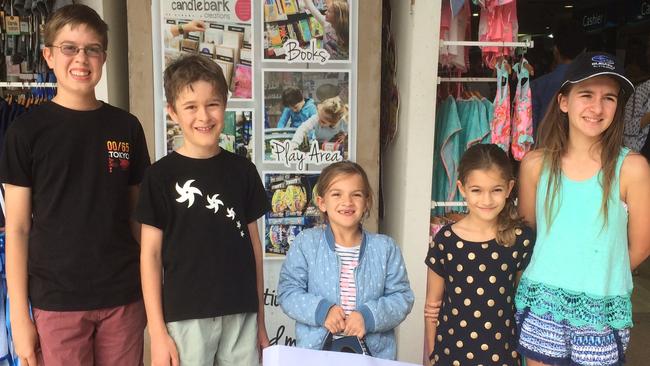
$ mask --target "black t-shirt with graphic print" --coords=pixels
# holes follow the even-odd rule
[[[245,158],[221,149],[219,154],[207,159],[194,159],[173,152],[152,165],[145,175],[135,216],[141,223],[156,227],[163,231],[162,260],[164,269],[162,295],[165,322],[213,317],[246,312],[257,312],[258,303],[254,254],[247,224],[254,222],[270,209],[270,204],[255,166]]]
[[[79,111],[68,109],[53,102],[48,102],[19,117],[9,128],[0,162],[0,180],[4,183],[31,188],[32,224],[29,239],[28,271],[30,300],[35,308],[54,311],[90,310],[124,305],[141,299],[139,268],[139,246],[130,229],[129,186],[138,185],[150,163],[143,130],[137,118],[127,112],[106,104],[93,111]]]

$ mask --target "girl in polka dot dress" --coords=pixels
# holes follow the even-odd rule
[[[437,233],[428,252],[426,263],[429,268],[427,280],[427,305],[429,309],[438,302],[443,301],[438,318],[425,316],[426,346],[431,353],[429,357],[433,365],[520,365],[520,359],[515,349],[517,344],[514,303],[516,283],[522,271],[527,265],[533,247],[534,235],[531,229],[525,226],[516,211],[513,200],[510,196],[514,183],[512,167],[504,151],[494,144],[479,144],[468,148],[460,162],[458,187],[467,204],[469,214],[455,224],[445,226]]]

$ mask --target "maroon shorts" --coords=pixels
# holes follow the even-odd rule
[[[35,323],[39,338],[40,345],[39,364],[50,366],[101,366],[105,365],[136,366],[143,365],[143,339],[146,317],[143,302],[139,301],[128,305],[111,308],[87,311],[49,311],[33,308]]]

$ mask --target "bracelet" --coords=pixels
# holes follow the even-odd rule
[[[178,24],[178,31],[180,35],[183,35],[184,34],[184,30],[183,29],[182,24]]]

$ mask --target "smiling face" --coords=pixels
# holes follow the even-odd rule
[[[195,158],[206,158],[216,155],[219,151],[219,137],[223,129],[226,103],[209,82],[200,80],[185,87],[179,94],[173,106],[167,105],[167,111],[170,116],[180,127],[183,133],[184,141],[183,146],[177,151],[183,155]]]
[[[597,76],[578,83],[572,87],[568,95],[562,94],[558,95],[558,101],[561,111],[568,114],[570,136],[577,136],[581,135],[591,139],[599,138],[610,126],[616,113],[620,86],[617,81],[608,76]]]
[[[76,55],[65,55],[61,50],[60,46],[74,46],[82,48],[88,48],[99,47],[103,50],[101,37],[83,23],[73,28],[69,24],[59,30],[52,45],[43,49],[43,55],[48,65],[55,73],[57,80],[57,93],[56,100],[65,104],[70,101],[85,100],[95,100],[95,87],[101,79],[103,65],[106,59],[106,54],[102,51],[99,55],[89,56],[84,50],[80,50]]]
[[[333,231],[346,230],[358,230],[359,225],[367,209],[367,193],[364,188],[364,183],[362,177],[358,174],[342,174],[333,179],[331,183],[325,192],[324,196],[317,196],[317,204],[320,210],[325,213]]]
[[[504,178],[502,172],[494,166],[489,169],[476,169],[469,172],[464,183],[458,180],[457,185],[461,194],[465,199],[467,203],[469,214],[474,218],[485,222],[496,223],[499,214],[504,208],[508,197],[514,185],[514,180],[509,181]]]

